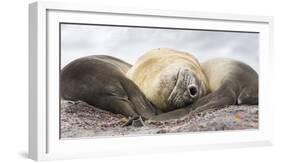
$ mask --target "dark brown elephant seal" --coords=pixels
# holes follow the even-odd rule
[[[188,53],[166,48],[157,48],[149,51],[139,58],[133,66],[127,73],[127,77],[131,79],[137,85],[147,98],[155,107],[163,112],[166,112],[177,109],[192,103],[207,93],[207,79],[200,66],[200,64],[195,57]]]
[[[136,117],[140,116],[146,119],[150,118],[154,113],[155,110],[149,101],[145,97],[136,85],[129,79],[124,75],[128,70],[131,66],[131,65],[123,61],[116,58],[110,56],[98,55],[94,55],[92,56],[84,57],[73,61],[64,67],[61,72],[61,94],[64,99],[76,101],[76,100],[80,100],[84,101],[93,106],[115,113],[124,115],[128,117]]]
[[[214,58],[202,63],[202,67],[208,79],[210,93],[207,95],[199,99],[191,105],[183,108],[156,116],[151,118],[153,120],[159,121],[179,118],[187,116],[190,112],[192,113],[205,111],[209,110],[216,109],[230,105],[235,105],[233,104],[242,105],[258,105],[258,76],[257,72],[248,65],[242,62],[231,59],[225,58]]]

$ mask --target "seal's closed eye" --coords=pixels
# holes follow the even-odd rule
[[[104,95],[112,96],[127,97],[128,99],[128,97],[124,89],[120,87],[110,87],[109,89],[108,87],[104,93]]]

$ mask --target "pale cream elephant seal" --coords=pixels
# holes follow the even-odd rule
[[[150,51],[140,57],[127,73],[126,76],[130,79],[137,85],[147,98],[155,107],[163,112],[174,110],[188,105],[192,103],[207,93],[208,83],[204,73],[197,59],[188,53],[166,48],[158,48]]]
[[[258,80],[258,75],[256,71],[248,65],[242,62],[233,59],[225,58],[214,58],[202,63],[202,67],[208,79],[209,83],[209,94],[201,98],[189,106],[173,111],[156,116],[151,118],[151,120],[161,121],[162,120],[177,119],[189,115],[193,115],[189,112],[193,113],[213,110],[214,109],[218,109],[230,105],[258,105],[258,92],[259,87]]]

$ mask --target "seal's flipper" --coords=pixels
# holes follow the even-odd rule
[[[191,105],[188,106],[183,108],[172,111],[166,113],[151,117],[150,120],[157,121],[162,121],[174,119],[178,119],[192,116],[192,114],[200,112],[208,111],[216,109],[227,106],[228,105],[232,105],[236,103],[236,95],[234,91],[233,92],[232,87],[230,87],[226,84],[227,85],[224,85],[219,89],[201,98]]]
[[[152,117],[148,120],[155,121],[164,121],[173,119],[177,119],[182,118],[186,116],[188,116],[190,111],[188,109],[182,108],[183,109],[179,109],[172,111],[168,112],[158,115]]]
[[[135,116],[137,117],[133,117],[129,118],[129,119],[126,123],[122,125],[122,127],[126,127],[132,125],[134,127],[141,127],[145,126],[143,119],[141,116]]]
[[[198,100],[198,101],[191,105],[190,109],[192,114],[193,113],[203,112],[207,111],[216,110],[223,107],[236,104],[237,95],[236,94],[234,90],[226,84],[217,90],[209,94]]]
[[[127,93],[129,99],[132,103],[134,106],[135,112],[139,113],[137,114],[139,115],[145,119],[147,119],[157,114],[156,110],[150,102],[145,96],[142,92],[138,87],[138,86],[134,84],[131,80],[127,79],[124,79],[125,82],[122,83],[122,85],[124,89]]]

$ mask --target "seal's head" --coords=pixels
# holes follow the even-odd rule
[[[195,57],[187,53],[165,48],[160,48],[158,49],[154,49],[148,52],[138,59],[138,60],[127,73],[126,76],[133,81],[141,90],[149,101],[159,110],[165,112],[189,105],[197,99],[206,94],[208,90],[208,82],[206,77],[202,69],[200,64]]]
[[[258,104],[258,88],[257,86],[255,87],[248,87],[243,89],[238,97],[237,102],[238,105],[247,104],[251,105]]]
[[[180,68],[178,72],[175,79],[175,84],[168,98],[168,110],[172,110],[189,105],[190,104],[197,100],[197,99],[203,95],[204,90],[202,86],[202,83],[193,72],[188,69],[184,68]]]

